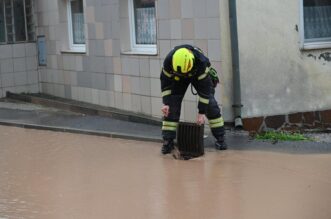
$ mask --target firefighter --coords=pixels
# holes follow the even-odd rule
[[[224,121],[221,115],[220,109],[217,102],[214,97],[216,84],[219,83],[217,72],[212,68],[209,60],[199,48],[188,45],[179,45],[172,49],[166,57],[164,61],[160,77],[163,103],[161,110],[163,114],[162,135],[164,142],[161,150],[162,154],[169,154],[174,148],[174,140],[176,137],[176,131],[180,116],[182,100],[189,85],[191,84],[195,89],[199,98],[198,107],[197,124],[204,124],[205,120],[205,116],[208,118],[212,134],[216,138],[215,147],[219,150],[226,150],[227,148],[224,139],[225,132],[224,125]]]

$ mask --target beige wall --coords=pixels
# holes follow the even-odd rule
[[[230,31],[229,18],[229,8],[228,1],[220,1],[220,7],[219,5],[220,15],[220,32],[221,46],[220,53],[222,54],[221,65],[221,90],[220,94],[222,94],[223,118],[224,116],[225,121],[233,121],[233,107],[232,109],[233,101],[233,94],[232,71],[231,47]]]
[[[25,92],[35,93],[39,92],[38,77],[37,64],[37,60],[36,43],[20,43],[18,44],[14,44],[0,45],[0,98],[5,96],[7,91],[20,93]]]
[[[5,97],[7,91],[11,92],[22,93],[36,93],[40,92],[39,85],[38,64],[36,42],[25,42],[27,43],[4,44],[0,44],[0,98]],[[34,5],[36,1],[32,0],[32,4]],[[34,21],[37,22],[37,20]]]
[[[268,1],[259,0],[251,1],[237,0],[238,29],[240,57],[241,86],[243,109],[243,117],[250,117],[282,114],[329,109],[331,108],[331,62],[322,58],[321,54],[331,53],[331,49],[300,51],[300,16],[299,1],[272,0]],[[223,30],[228,28],[228,24],[223,22],[221,28],[222,34],[222,46],[224,57],[222,61],[226,62],[226,58],[230,56],[230,48],[226,49],[226,45],[229,45],[229,36],[226,35]],[[227,61],[228,71],[225,72],[226,81],[231,81],[231,64]],[[227,95],[231,93],[231,84],[224,90]],[[230,102],[226,95],[224,99],[224,104],[228,107]],[[299,31],[296,30],[296,24],[299,27]],[[223,16],[229,16],[221,13],[223,19]],[[222,2],[226,6],[227,3]]]
[[[47,67],[39,69],[40,75],[42,92],[54,95],[126,110],[153,116],[160,117],[161,100],[159,75],[163,60],[172,47],[182,43],[194,44],[204,50],[211,60],[215,68],[219,71],[221,70],[219,0],[157,0],[157,55],[143,55],[127,54],[130,48],[128,19],[127,0],[105,0],[101,1],[85,0],[85,7],[87,50],[87,54],[77,54],[68,52],[67,22],[65,0],[37,0],[37,8],[39,21],[38,34],[46,36],[47,44]],[[196,97],[188,90],[182,109],[182,120],[195,121],[197,107]],[[217,97],[220,101],[221,92],[218,88]]]
[[[262,1],[255,3],[266,10],[262,11],[260,17],[253,17],[252,23],[258,24],[256,31],[251,31],[254,25],[250,25],[245,21],[248,14],[247,8],[253,8],[240,0],[242,16],[239,23],[242,30],[247,30],[243,33],[239,32],[242,51],[241,54],[243,74],[243,90],[246,108],[244,113],[248,115],[265,114],[273,114],[303,111],[310,111],[331,108],[331,63],[322,59],[318,59],[320,53],[330,52],[330,49],[305,51],[300,51],[300,32],[296,31],[295,25],[299,26],[300,16],[299,3],[295,1],[294,2],[282,1],[272,1],[266,4]],[[255,51],[252,55],[245,54],[246,50]],[[270,18],[268,23],[268,19],[261,19],[261,17]],[[316,59],[309,57],[311,53]],[[255,84],[251,79],[256,78]],[[264,78],[263,82],[260,77]]]

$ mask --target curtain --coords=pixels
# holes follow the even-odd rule
[[[327,38],[331,38],[331,3],[325,3],[325,1],[313,1],[309,0],[311,1],[305,1],[304,8],[304,31],[305,39],[312,39]]]
[[[85,40],[84,25],[84,14],[82,13],[76,13],[72,15],[73,19],[72,23],[73,29],[73,40],[74,44],[85,44]]]
[[[81,0],[72,0],[74,1],[70,1],[71,7],[72,24],[73,42],[75,44],[85,44],[84,22],[83,5],[83,1]]]
[[[136,29],[136,44],[156,44],[156,27],[155,12],[155,8],[153,7],[149,7],[145,8],[137,8],[135,9]]]

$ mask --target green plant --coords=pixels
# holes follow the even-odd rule
[[[299,133],[290,133],[282,131],[279,132],[275,131],[270,131],[258,134],[257,134],[255,138],[259,140],[263,140],[282,141],[310,141],[313,140]]]

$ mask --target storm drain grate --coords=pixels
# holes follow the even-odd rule
[[[198,125],[194,123],[181,122],[178,124],[177,135],[177,147],[181,155],[195,157],[202,156],[204,153],[204,145],[203,141],[204,129],[204,125]]]

